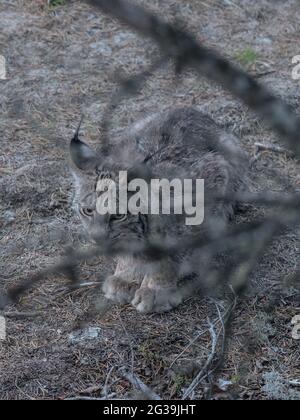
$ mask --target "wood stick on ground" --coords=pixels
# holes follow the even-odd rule
[[[212,324],[210,320],[208,320],[209,327],[209,331],[212,339],[211,352],[202,370],[199,372],[190,385],[184,393],[182,400],[183,398],[183,400],[187,399],[192,395],[194,391],[201,382],[206,375],[207,371],[214,359],[215,358],[218,340],[218,336],[216,333],[214,325]]]
[[[24,318],[34,318],[39,316],[40,314],[41,316],[41,312],[4,312],[4,317],[9,318],[23,319]]]
[[[138,376],[130,372],[128,372],[123,368],[121,368],[120,371],[122,377],[129,381],[134,387],[137,390],[145,395],[150,400],[161,400],[161,397],[145,384],[142,381]]]
[[[293,380],[289,381],[289,385],[290,385],[294,387],[300,387],[300,379],[298,380]]]
[[[113,398],[117,395],[114,393],[111,394],[106,397],[108,398],[104,397],[93,397],[77,396],[64,399],[67,401],[76,401],[80,400],[89,401],[97,401],[110,400],[115,399]]]
[[[255,144],[255,153],[257,154],[264,151],[271,151],[275,153],[284,154],[285,154],[290,157],[294,157],[295,155],[293,152],[282,147],[270,144],[256,143]]]

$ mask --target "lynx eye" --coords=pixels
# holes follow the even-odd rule
[[[85,216],[89,217],[93,216],[94,212],[94,209],[90,207],[82,207],[80,210],[81,214]]]

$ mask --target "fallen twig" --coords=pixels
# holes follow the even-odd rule
[[[145,384],[142,381],[137,375],[132,373],[133,372],[128,372],[123,368],[121,368],[120,371],[121,375],[133,385],[135,389],[142,393],[142,394],[150,400],[161,400],[161,397]]]
[[[4,317],[9,318],[15,318],[19,319],[28,318],[33,318],[37,317],[43,313],[39,312],[4,312]]]
[[[197,375],[184,393],[182,398],[184,400],[190,397],[198,386],[199,386],[201,382],[207,374],[208,369],[211,364],[215,358],[218,340],[218,336],[215,331],[215,327],[208,318],[209,331],[211,336],[211,351],[209,356],[204,366],[200,372]]]
[[[116,0],[112,1],[102,0],[85,0],[89,3],[99,8],[104,12],[110,14],[140,33],[153,39],[160,47],[163,53],[168,57],[175,59],[177,71],[189,66],[195,68],[199,73],[227,88],[232,94],[238,97],[247,105],[270,123],[275,130],[286,139],[290,147],[299,158],[300,154],[300,118],[294,114],[284,102],[272,94],[268,89],[261,85],[251,76],[235,66],[215,52],[203,46],[195,40],[192,35],[164,21],[142,7],[127,0]]]
[[[300,387],[300,379],[298,380],[291,380],[289,381],[289,385],[293,386],[294,387]]]
[[[256,154],[261,152],[264,151],[271,151],[275,153],[284,154],[285,154],[290,157],[294,157],[295,155],[293,152],[282,147],[270,144],[255,143],[255,152]]]

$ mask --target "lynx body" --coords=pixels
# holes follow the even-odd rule
[[[248,160],[235,136],[225,131],[208,116],[203,114],[195,108],[167,109],[161,113],[153,115],[139,122],[115,140],[108,157],[104,157],[94,151],[75,136],[71,143],[71,156],[75,185],[74,205],[90,238],[106,240],[113,244],[124,243],[128,245],[128,255],[119,257],[114,275],[107,278],[103,285],[103,291],[108,299],[121,303],[131,303],[139,312],[165,312],[177,306],[194,289],[188,286],[194,281],[204,282],[205,268],[209,262],[199,250],[183,250],[168,257],[155,262],[142,253],[138,254],[136,244],[152,241],[164,243],[179,243],[185,235],[199,236],[204,234],[215,235],[226,227],[227,222],[234,215],[235,203],[218,199],[222,196],[229,196],[247,188],[247,172]],[[100,215],[97,211],[97,199],[99,199],[99,186],[109,185],[112,180],[117,182],[119,171],[127,171],[131,176],[142,177],[148,182],[152,178],[177,179],[204,179],[205,187],[205,213],[204,222],[198,226],[187,226],[182,215],[121,214],[112,214]],[[135,243],[134,251],[130,252],[130,245]]]

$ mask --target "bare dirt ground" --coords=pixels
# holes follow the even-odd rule
[[[24,280],[33,273],[57,261],[68,242],[84,245],[78,222],[71,209],[72,180],[68,170],[68,143],[83,112],[85,116],[83,137],[92,144],[99,142],[101,117],[116,85],[116,75],[141,71],[157,53],[155,46],[91,8],[79,2],[48,9],[44,0],[33,1],[0,1],[0,53],[7,58],[7,81],[0,81],[0,125],[1,129],[0,184],[0,264],[0,287],[7,288]],[[123,398],[133,391],[132,386],[120,373],[119,367],[133,368],[135,373],[163,398],[182,398],[184,390],[206,362],[211,346],[206,317],[217,318],[215,302],[196,295],[170,314],[148,316],[139,314],[131,307],[114,306],[102,314],[97,314],[86,323],[93,330],[73,332],[94,300],[94,285],[70,292],[63,277],[52,276],[24,296],[18,304],[7,307],[7,341],[0,341],[0,398],[5,399],[63,399],[81,396],[100,397],[106,392]],[[299,389],[289,383],[300,378],[299,342],[292,338],[291,318],[300,313],[299,294],[295,288],[282,286],[293,273],[299,260],[299,230],[286,231],[261,259],[245,299],[237,305],[229,351],[226,360],[213,385],[211,399],[300,399]],[[230,1],[212,0],[154,0],[150,2],[140,2],[172,21],[177,19],[201,41],[241,64],[258,77],[299,112],[300,82],[291,79],[292,57],[299,54],[299,2],[295,0]],[[250,155],[254,156],[255,142],[279,144],[278,139],[248,110],[221,88],[187,73],[176,82],[170,72],[171,66],[148,80],[141,94],[123,103],[114,116],[114,127],[121,130],[141,115],[172,105],[196,105],[237,134]],[[256,190],[281,190],[286,188],[274,181],[274,170],[285,175],[292,185],[299,185],[299,163],[285,155],[266,152],[260,156],[253,171],[253,182]],[[99,282],[113,269],[113,261],[101,259],[82,265],[82,281]],[[207,390],[205,382],[197,388],[193,397],[203,399]],[[251,207],[244,218],[254,219],[263,210]],[[230,381],[225,387],[218,384],[219,380]],[[17,316],[17,312],[28,313],[24,318]],[[222,299],[215,297],[221,307]]]

